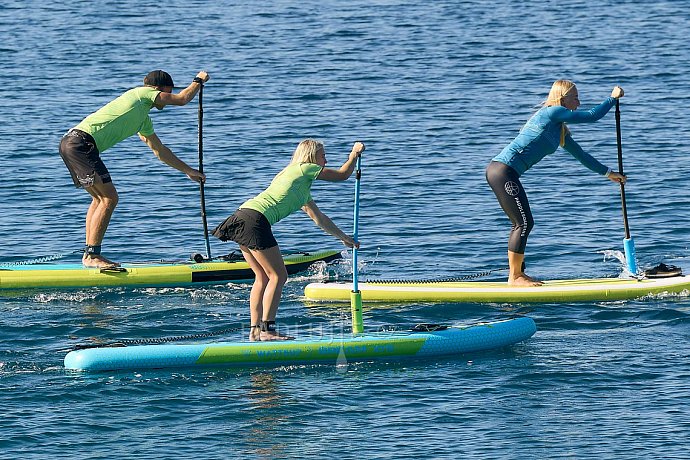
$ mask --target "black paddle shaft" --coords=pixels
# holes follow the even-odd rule
[[[623,167],[622,144],[619,100],[616,99],[615,117],[616,121],[617,146],[618,150],[618,168],[620,174],[624,174]],[[630,232],[628,220],[626,200],[624,184],[621,181],[620,185],[621,199],[625,233],[625,238],[630,240]]]
[[[199,170],[203,175],[204,170],[203,169],[203,89],[204,85],[201,82],[198,97],[198,142]],[[205,201],[204,181],[200,181],[200,188],[201,213],[204,235],[207,255],[208,259],[212,258],[210,247]]]

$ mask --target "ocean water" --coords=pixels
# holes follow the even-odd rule
[[[0,3],[1,116],[0,131],[0,263],[70,252],[82,246],[87,194],[74,188],[56,150],[61,136],[84,117],[141,80],[148,71],[162,67],[183,87],[203,68],[212,76],[204,91],[204,162],[209,225],[216,225],[246,199],[261,190],[286,163],[299,140],[310,136],[324,140],[330,166],[340,166],[356,139],[367,143],[363,164],[360,227],[362,278],[429,278],[479,272],[505,266],[508,223],[484,179],[485,166],[515,135],[558,77],[576,81],[583,107],[596,105],[618,84],[625,89],[621,112],[629,220],[642,269],[664,261],[690,271],[688,188],[690,146],[687,32],[690,16],[689,1],[436,1],[172,2],[149,4],[121,1],[40,2],[11,0]],[[231,284],[196,288],[81,290],[0,295],[0,458],[689,458],[690,302],[687,296],[666,296],[623,302],[519,304],[423,304],[364,307],[365,326],[427,322],[462,324],[529,314],[540,329],[530,340],[509,348],[430,362],[304,366],[274,369],[221,369],[95,373],[66,372],[61,365],[66,351],[79,342],[201,333],[248,323],[248,285]],[[523,177],[536,222],[527,250],[528,273],[541,278],[619,276],[623,226],[618,186],[590,172],[563,151],[541,161]],[[159,162],[136,137],[103,154],[121,196],[104,243],[104,254],[119,261],[183,257],[204,250],[198,186]],[[295,330],[347,328],[348,309],[306,303],[302,296],[305,284],[325,278],[323,267],[289,280],[279,314],[280,326]],[[151,114],[159,137],[184,161],[197,163],[197,101]],[[294,215],[275,226],[276,237],[284,250],[311,250],[341,247],[303,215]],[[576,140],[604,164],[616,168],[615,120],[612,112],[596,124],[570,126]],[[344,229],[352,229],[353,179],[344,183],[317,182],[312,191],[318,206]],[[212,240],[214,255],[236,248]],[[347,262],[330,269],[346,279]]]

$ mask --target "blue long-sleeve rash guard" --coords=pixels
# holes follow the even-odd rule
[[[562,123],[588,123],[597,121],[605,115],[615,104],[614,97],[610,97],[590,110],[570,110],[562,106],[550,106],[541,108],[525,124],[516,138],[492,160],[501,162],[513,168],[520,176],[531,167],[546,156],[556,151],[560,144],[560,139]],[[565,136],[564,149],[589,169],[604,176],[609,169],[584,151],[569,134]]]

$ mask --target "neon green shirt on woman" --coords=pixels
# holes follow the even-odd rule
[[[312,200],[310,189],[313,182],[318,176],[322,170],[321,166],[311,163],[296,163],[288,166],[275,177],[268,188],[255,197],[242,204],[239,208],[252,209],[263,214],[272,225],[296,211]]]
[[[154,133],[152,121],[148,114],[153,106],[154,102],[160,91],[151,87],[137,87],[126,92],[84,119],[75,128],[91,135],[96,142],[96,146],[101,153],[125,139],[137,133],[148,136]]]

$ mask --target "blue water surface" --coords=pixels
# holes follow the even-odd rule
[[[0,5],[0,113],[0,263],[70,252],[81,247],[88,194],[74,188],[56,149],[62,134],[158,67],[169,72],[178,86],[186,86],[202,68],[212,76],[203,94],[206,197],[209,225],[216,225],[246,199],[259,192],[286,163],[299,140],[312,136],[325,141],[329,166],[340,166],[355,140],[364,141],[360,223],[363,278],[434,278],[505,267],[509,224],[483,177],[487,162],[511,140],[559,77],[576,81],[584,108],[600,103],[616,84],[625,88],[621,116],[629,220],[642,269],[663,261],[690,270],[689,215],[685,191],[690,184],[690,100],[687,40],[689,1],[392,1],[300,1],[244,2],[187,0],[145,4],[128,0],[63,2],[7,0]],[[529,314],[540,329],[532,339],[510,348],[429,362],[305,366],[274,369],[219,369],[94,373],[65,372],[61,364],[66,352],[77,343],[193,334],[248,324],[248,284],[190,288],[112,289],[22,293],[0,296],[0,458],[19,458],[689,458],[690,300],[681,295],[620,302],[557,304],[431,304],[364,306],[365,326],[410,325],[421,322],[463,324]],[[536,222],[527,249],[528,273],[539,278],[619,277],[623,230],[619,188],[559,150],[523,176]],[[104,242],[105,255],[123,261],[181,258],[204,250],[198,187],[181,173],[160,163],[135,135],[103,154],[121,197]],[[289,280],[279,314],[280,326],[298,332],[304,329],[341,330],[349,325],[349,308],[308,304],[302,297],[305,284],[325,279],[329,270],[345,279],[349,269],[346,263],[327,269],[322,267]],[[197,165],[197,99],[189,105],[151,112],[157,134],[183,161]],[[276,224],[275,234],[283,250],[312,250],[342,247],[301,213]],[[596,124],[570,126],[574,139],[603,163],[617,170],[615,122],[612,112]],[[352,230],[353,179],[345,183],[317,182],[311,191],[319,207],[344,229]],[[212,240],[214,255],[237,248]],[[227,338],[245,339],[241,331]]]

